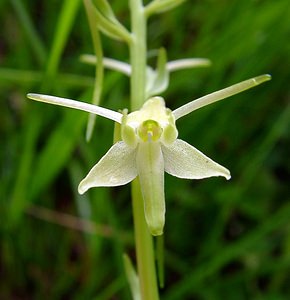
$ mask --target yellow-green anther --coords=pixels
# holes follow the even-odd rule
[[[162,133],[162,129],[158,123],[159,122],[157,122],[153,120],[146,120],[139,126],[138,130],[138,134],[142,141],[146,142],[149,141],[158,141]]]

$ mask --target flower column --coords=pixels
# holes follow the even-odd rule
[[[144,210],[144,204],[138,178],[132,182],[132,198],[135,238],[136,246],[137,266],[141,292],[141,296],[143,300],[157,300],[159,299],[156,275],[152,236],[149,232],[148,227],[145,221]],[[131,74],[131,111],[139,110],[146,100],[145,92],[146,82],[146,59],[147,55],[146,38],[146,18],[142,1],[140,0],[130,0],[131,20],[131,27],[132,41],[130,45],[130,53],[132,73]]]

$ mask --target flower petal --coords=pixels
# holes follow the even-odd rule
[[[182,140],[178,139],[169,147],[162,145],[162,150],[164,157],[165,171],[170,174],[177,177],[181,178],[194,179],[200,179],[215,176],[223,176],[227,179],[231,178],[229,170],[218,164],[206,156],[201,152],[189,144]]]
[[[202,107],[234,95],[251,88],[271,79],[271,75],[265,74],[241,82],[233,85],[229,87],[223,89],[212,93],[192,101],[178,108],[172,112],[176,120]]]
[[[152,235],[162,235],[165,221],[165,207],[164,184],[164,163],[163,156],[159,142],[148,141],[146,142],[140,142],[137,149],[136,160],[140,184],[144,202],[145,218],[150,231]]]
[[[79,185],[78,190],[80,194],[85,193],[88,189],[93,187],[108,186],[115,186],[124,185],[128,183],[134,179],[137,175],[137,170],[135,161],[135,155],[136,149],[128,146],[123,142],[121,141],[113,145],[105,155],[101,159],[91,170],[85,178],[81,182]]]
[[[103,62],[105,68],[112,70],[117,71],[125,75],[130,76],[131,74],[131,65],[121,61],[110,58],[104,57]],[[80,60],[85,63],[95,65],[98,63],[98,60],[96,56],[94,55],[88,54],[84,54],[80,56]]]
[[[147,84],[146,91],[146,98],[149,98],[155,95],[159,95],[167,89],[169,82],[169,72],[167,68],[166,69],[167,57],[166,51],[164,48],[160,48],[158,53],[157,64],[157,69],[152,72],[154,74],[151,74],[147,72],[147,77],[149,74],[149,78],[147,78],[147,83],[153,83],[149,85]],[[149,80],[152,79],[154,80]]]
[[[112,120],[116,122],[121,123],[122,118],[122,114],[102,107],[87,103],[69,99],[54,96],[39,94],[30,93],[26,95],[30,99],[38,101],[47,103],[76,109],[84,111],[98,115]]]
[[[172,72],[185,69],[199,67],[206,67],[211,65],[211,64],[210,60],[203,58],[187,58],[183,59],[180,59],[168,62],[166,65],[167,70],[170,72]]]

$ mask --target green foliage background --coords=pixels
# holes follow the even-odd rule
[[[231,170],[232,179],[228,182],[218,177],[201,181],[189,181],[166,176],[167,207],[165,241],[165,263],[166,285],[161,292],[162,300],[191,299],[289,299],[290,255],[290,171],[289,98],[290,8],[288,0],[196,1],[187,2],[171,12],[153,17],[149,21],[148,36],[149,50],[155,50],[162,46],[167,48],[169,60],[187,57],[204,57],[212,60],[213,65],[209,68],[182,71],[172,74],[170,87],[164,95],[168,107],[173,109],[193,99],[245,79],[269,72],[273,77],[271,81],[244,93],[193,113],[178,122],[179,136]],[[86,101],[90,101],[93,85],[94,68],[79,62],[79,55],[92,52],[92,44],[85,13],[81,1],[39,1],[1,0],[0,5],[1,32],[0,47],[0,123],[1,145],[0,211],[1,215],[0,244],[0,299],[131,299],[122,266],[122,253],[126,252],[134,259],[131,206],[129,187],[95,189],[83,196],[77,195],[77,185],[97,160],[105,153],[112,143],[113,123],[98,117],[92,141],[88,145],[84,139],[87,114],[80,112],[30,101],[24,96],[29,92],[44,93]],[[102,105],[116,110],[129,106],[129,79],[108,70],[105,75],[105,84]],[[128,61],[128,51],[123,44],[111,41],[103,37],[105,56]],[[111,1],[120,20],[129,27],[128,1]]]

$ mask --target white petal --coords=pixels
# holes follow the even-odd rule
[[[223,89],[212,93],[205,96],[192,101],[178,108],[172,112],[176,120],[202,107],[231,96],[251,88],[271,79],[270,75],[266,74],[249,79],[233,85],[229,87]]]
[[[59,97],[47,95],[30,93],[26,95],[28,96],[27,97],[33,100],[52,104],[80,110],[95,114],[112,120],[116,122],[121,123],[122,118],[122,114],[105,108],[87,103]]]
[[[203,58],[189,58],[185,59],[182,59],[171,61],[166,64],[166,67],[169,72],[172,72],[185,69],[199,67],[206,67],[211,65],[211,64],[210,60]]]
[[[103,62],[105,68],[117,71],[126,75],[129,76],[131,75],[131,68],[130,64],[110,58],[104,57]],[[81,61],[82,61],[86,63],[96,65],[97,63],[97,57],[94,55],[88,54],[84,54],[80,56]]]
[[[145,218],[150,231],[152,235],[162,235],[165,221],[165,207],[164,184],[164,165],[163,156],[159,142],[148,141],[150,142],[142,142],[138,144],[136,159],[140,184],[144,202]]]
[[[135,156],[136,149],[128,146],[122,141],[113,145],[105,155],[101,159],[91,170],[85,178],[81,182],[79,185],[78,190],[80,194],[85,193],[88,189],[93,187],[110,186],[117,186],[124,185],[128,183],[134,179],[137,175],[136,161]]]
[[[200,179],[215,176],[223,176],[227,179],[231,178],[229,170],[218,164],[206,156],[201,152],[189,144],[182,140],[178,139],[169,147],[162,145],[162,150],[164,157],[165,171],[170,174],[177,177],[181,178],[194,179]]]

